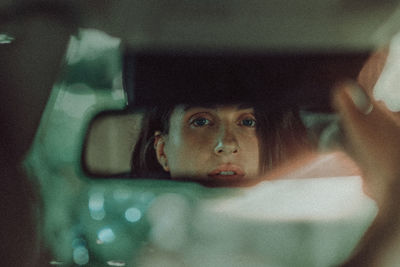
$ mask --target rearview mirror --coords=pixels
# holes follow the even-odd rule
[[[104,112],[95,117],[91,124],[87,135],[85,147],[83,155],[84,163],[84,169],[89,173],[95,176],[124,176],[130,172],[131,158],[132,151],[140,131],[142,117],[141,113],[134,114],[121,112]]]
[[[137,52],[125,54],[123,75],[128,104],[124,112],[106,112],[99,115],[92,122],[87,136],[83,157],[84,169],[90,174],[97,177],[172,178],[181,178],[205,181],[233,181],[245,178],[259,179],[282,163],[314,150],[319,137],[315,130],[335,121],[335,116],[331,115],[330,94],[335,84],[347,79],[355,79],[369,53],[311,54],[257,54],[189,53]],[[216,156],[215,147],[221,142],[221,153],[225,153],[224,148],[226,142],[230,142],[227,146],[233,146],[232,154],[225,157]],[[317,121],[310,124],[307,114],[317,114]],[[177,148],[178,143],[184,148]]]

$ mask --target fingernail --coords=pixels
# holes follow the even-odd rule
[[[361,87],[354,83],[348,83],[346,87],[348,93],[353,102],[358,109],[363,113],[367,115],[368,114],[372,111],[373,107],[373,106],[369,98]]]

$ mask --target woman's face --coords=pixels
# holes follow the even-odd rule
[[[177,106],[173,111],[170,118],[170,129],[168,134],[156,137],[155,144],[157,157],[164,170],[170,172],[171,178],[231,179],[256,178],[259,174],[259,152],[258,139],[256,133],[256,122],[253,108],[243,107],[239,105],[232,106],[194,107]]]

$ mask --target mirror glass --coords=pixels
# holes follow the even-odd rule
[[[84,170],[92,177],[120,178],[193,180],[209,185],[248,185],[267,178],[285,175],[278,170],[295,162],[316,157],[320,140],[334,140],[333,136],[339,132],[337,117],[333,114],[330,100],[331,92],[337,83],[350,79],[355,80],[361,68],[369,54],[357,52],[300,54],[251,54],[152,52],[139,52],[125,51],[123,77],[128,106],[122,111],[108,111],[98,114],[91,123],[87,134],[82,158]]]
[[[230,186],[237,185],[250,185],[265,179],[277,179],[277,176],[290,178],[288,166],[299,166],[320,157],[326,157],[332,160],[329,166],[314,166],[314,169],[297,176],[309,177],[340,176],[359,174],[356,166],[343,154],[336,151],[335,144],[321,144],[321,139],[328,138],[335,139],[336,115],[324,113],[314,113],[295,110],[286,110],[279,112],[266,112],[261,108],[257,109],[247,105],[222,105],[200,106],[179,105],[168,108],[157,107],[135,111],[128,110],[102,112],[93,119],[87,133],[83,154],[83,167],[90,178],[171,179],[189,181],[193,180],[208,185]],[[330,153],[320,153],[317,148],[321,146],[332,146]],[[168,134],[162,134],[163,129],[169,125]],[[322,168],[318,173],[318,168]]]
[[[137,141],[142,124],[143,114],[139,112],[135,114],[118,112],[102,113],[92,121],[86,140],[84,152],[84,166],[86,171],[96,176],[119,176],[123,177],[130,172],[131,166],[132,150]]]

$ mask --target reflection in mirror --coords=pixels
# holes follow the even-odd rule
[[[140,131],[142,116],[140,112],[134,114],[118,112],[105,112],[98,115],[91,123],[87,136],[83,155],[84,169],[93,176],[122,176],[130,172],[130,164],[132,151],[132,147],[134,146]]]
[[[171,179],[190,181],[194,180],[206,185],[219,186],[251,185],[265,179],[272,179],[273,173],[277,173],[278,168],[300,160],[317,158],[314,139],[318,139],[309,128],[314,126],[309,124],[311,119],[323,122],[323,115],[315,116],[300,114],[296,108],[271,111],[261,107],[247,104],[227,105],[194,105],[159,106],[140,111],[120,111],[104,112],[97,116],[92,122],[87,135],[83,158],[84,167],[90,176],[98,177]],[[357,173],[356,169],[345,156],[340,155],[335,158],[341,163],[330,169],[324,166],[327,173],[352,175]],[[279,176],[290,178],[289,174],[280,172]],[[315,164],[323,164],[324,160],[319,158]],[[348,173],[339,173],[346,169]],[[306,178],[310,173],[309,169],[307,175],[303,174]],[[333,164],[332,157],[328,161]],[[329,119],[333,116],[324,115]],[[297,172],[297,177],[302,176]],[[324,176],[319,173],[318,177]]]
[[[160,175],[164,178],[180,179],[193,178],[201,180],[224,181],[256,179],[285,159],[307,147],[305,136],[305,130],[296,111],[292,110],[278,111],[270,113],[259,107],[243,104],[237,105],[220,105],[200,106],[180,105],[172,107],[156,107],[147,112],[140,137],[134,151],[132,161],[132,174],[136,177],[151,177],[155,175]]]
[[[312,156],[318,141],[331,138],[338,130],[338,120],[331,112],[330,98],[332,86],[341,81],[355,78],[369,53],[365,51],[347,51],[332,53],[251,54],[241,53],[203,53],[131,51],[127,50],[124,55],[123,74],[124,88],[127,98],[126,114],[103,113],[92,122],[85,146],[83,158],[84,168],[91,176],[129,178],[149,178],[183,180],[195,180],[204,184],[250,184],[268,178],[276,177],[272,172],[299,159],[306,159]],[[310,113],[317,120],[310,127]],[[320,129],[318,134],[312,127]],[[326,134],[325,127],[331,131]],[[140,108],[140,112],[131,112]]]

